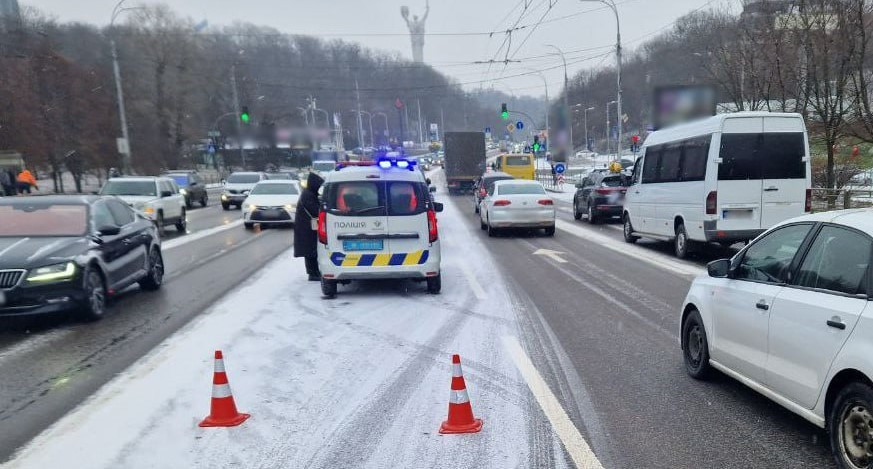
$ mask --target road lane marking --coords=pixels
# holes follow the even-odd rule
[[[566,253],[562,252],[546,249],[540,248],[533,252],[534,255],[538,255],[548,257],[556,262],[561,263],[567,263],[568,261],[559,256]]]
[[[34,336],[26,337],[21,341],[1,351],[0,352],[0,364],[10,359],[42,347],[52,342],[60,340],[73,332],[73,329],[57,329]]]
[[[167,251],[197,240],[225,231],[236,228],[242,225],[242,219],[219,226],[196,232],[166,241],[162,243],[162,249]]]
[[[522,376],[543,412],[546,416],[577,468],[582,469],[603,469],[602,465],[570,418],[524,351],[516,338],[512,336],[502,336],[503,344]]]
[[[689,263],[684,263],[630,244],[623,241],[618,241],[559,219],[556,223],[556,228],[583,239],[597,244],[626,256],[632,257],[650,264],[654,266],[677,274],[696,277],[706,273],[705,269]]]
[[[466,261],[462,261],[459,265],[472,289],[475,296],[480,300],[486,300],[486,294],[483,288],[476,278]]]

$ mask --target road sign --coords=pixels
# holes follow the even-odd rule
[[[215,154],[216,152],[215,146],[213,144],[209,144],[207,150],[209,154]]]
[[[524,127],[524,125],[522,121],[518,121],[515,125],[515,126],[518,130],[522,130]]]
[[[491,127],[485,127],[485,133],[491,133]]]
[[[531,153],[531,147],[529,146],[525,146],[523,150],[524,153]]]
[[[557,174],[561,174],[565,172],[565,165],[562,163],[556,163],[554,167],[555,171]]]
[[[506,127],[509,132],[514,132],[515,128],[515,126],[511,124],[508,124]]]
[[[213,131],[209,131],[207,135],[209,137],[220,137],[221,135],[220,131],[214,130]]]
[[[125,155],[129,155],[130,151],[128,140],[124,138],[117,138],[117,147],[118,153]]]

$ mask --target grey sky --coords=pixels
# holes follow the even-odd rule
[[[288,33],[321,35],[327,38],[345,37],[348,41],[359,42],[368,47],[411,57],[411,50],[405,22],[400,15],[400,5],[408,5],[413,15],[423,15],[426,0],[308,0],[165,0],[174,10],[198,22],[206,18],[210,25],[228,24],[239,21],[271,26]],[[544,44],[555,44],[567,53],[570,73],[599,64],[615,62],[614,55],[608,55],[616,37],[613,14],[597,3],[574,0],[550,0],[554,7],[545,17],[545,21],[554,20],[537,28],[521,48],[517,49],[532,28],[513,32],[511,57],[521,58],[547,55],[552,51]],[[563,84],[563,73],[558,56],[532,59],[521,64],[494,65],[486,76],[487,66],[462,63],[492,59],[506,36],[503,32],[490,38],[486,35],[430,35],[426,37],[425,61],[464,84],[467,89],[490,87],[492,83],[469,83],[527,72],[526,67],[544,70],[550,94],[556,97]],[[506,30],[520,17],[523,3],[530,4],[529,13],[518,25],[535,24],[546,10],[549,0],[432,0],[427,25],[427,33],[464,33]],[[624,46],[631,49],[681,16],[697,8],[736,6],[741,0],[618,0]],[[108,23],[110,14],[117,0],[23,0],[22,4],[32,5],[64,21],[80,21],[102,25]],[[544,82],[537,75],[502,79],[493,87],[518,94],[542,95]],[[127,0],[128,4],[158,3],[151,0]],[[506,52],[502,52],[495,57],[502,60]],[[576,15],[566,19],[558,19],[568,15]]]

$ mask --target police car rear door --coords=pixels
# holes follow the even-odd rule
[[[422,262],[430,244],[429,235],[428,214],[430,194],[424,181],[406,180],[396,180],[386,182],[386,196],[388,212],[388,223],[390,252],[394,255],[392,260],[394,264],[400,262],[405,265],[414,265]],[[401,261],[401,255],[405,255]]]
[[[330,253],[356,258],[366,254],[381,254],[389,252],[387,213],[385,202],[385,183],[379,179],[378,175],[372,175],[363,180],[339,181],[331,183],[326,195],[327,212],[326,219],[326,227],[328,235],[328,249]]]

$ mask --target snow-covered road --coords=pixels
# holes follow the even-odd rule
[[[28,444],[6,466],[10,468],[46,468],[60,465],[91,468],[342,467],[569,467],[568,454],[504,344],[514,336],[525,346],[522,322],[530,321],[528,307],[507,284],[480,240],[461,219],[459,210],[468,210],[466,198],[448,200],[440,219],[443,259],[443,294],[426,295],[424,285],[410,282],[356,283],[341,287],[337,300],[322,300],[318,283],[306,282],[302,261],[286,253],[105,386],[91,398]],[[482,433],[442,436],[436,432],[447,411],[452,353],[460,353],[475,416],[485,421]],[[212,353],[222,349],[237,407],[253,417],[235,428],[201,428],[196,424],[208,413],[212,378]]]

